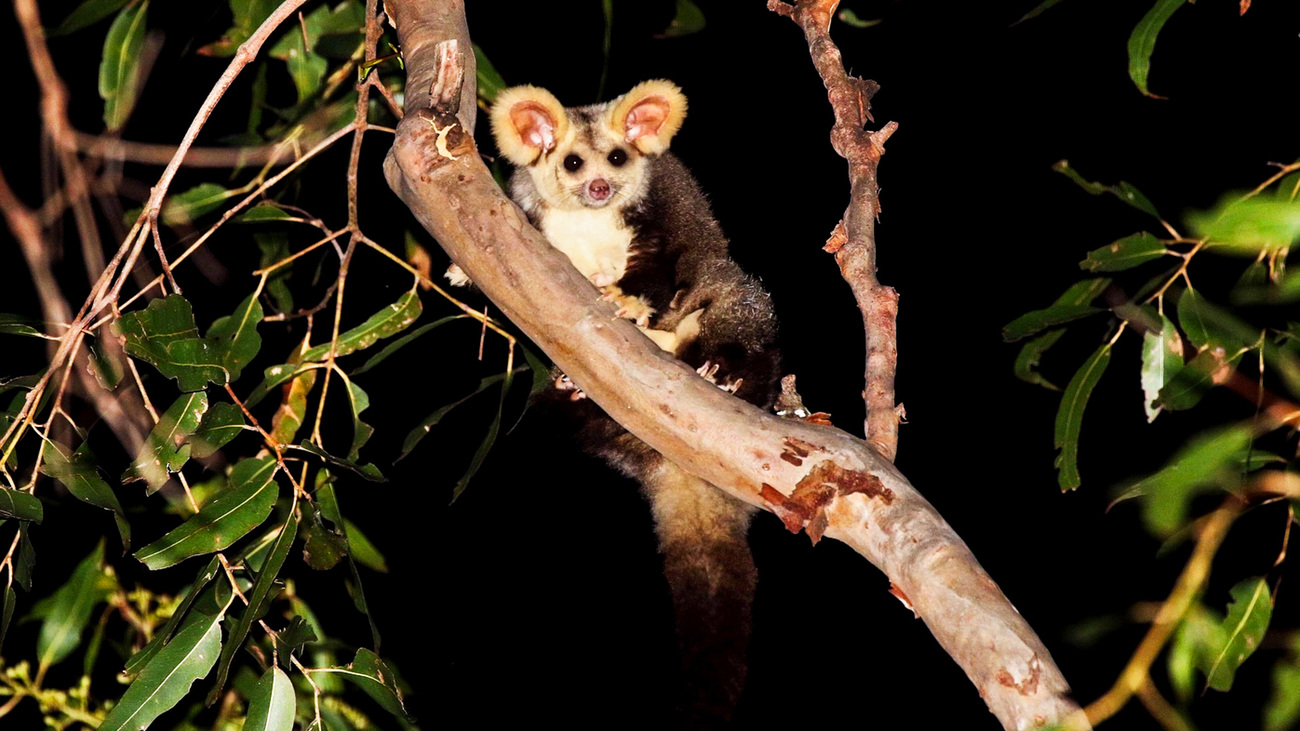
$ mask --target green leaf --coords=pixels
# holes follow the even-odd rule
[[[1162,257],[1169,253],[1162,242],[1150,233],[1143,231],[1118,240],[1109,245],[1091,251],[1080,264],[1080,268],[1094,272],[1109,272],[1126,270]]]
[[[28,528],[31,523],[23,522],[19,524],[19,536],[20,540],[18,550],[16,555],[13,574],[14,578],[25,591],[30,591],[32,578],[36,560],[35,549],[30,537]]]
[[[153,543],[136,552],[135,557],[155,571],[173,565],[193,556],[210,553],[227,548],[265,520],[273,508],[277,493],[274,477],[277,467],[275,457],[242,459],[230,473],[230,488],[181,525]]]
[[[1070,166],[1067,160],[1060,160],[1052,166],[1053,170],[1062,174],[1078,185],[1085,191],[1095,196],[1109,193],[1130,206],[1161,220],[1160,214],[1151,201],[1134,186],[1126,181],[1121,181],[1113,186],[1107,186],[1084,178]]]
[[[170,474],[178,472],[190,458],[191,446],[188,442],[190,436],[197,430],[209,404],[206,391],[200,391],[181,395],[162,415],[142,446],[136,459],[121,477],[123,484],[143,479],[148,485],[147,494],[153,494],[165,484]]]
[[[34,326],[35,321],[17,315],[0,313],[0,335],[16,335],[34,337],[42,337],[43,333],[38,328]]]
[[[359,687],[386,710],[398,718],[411,722],[415,720],[405,709],[401,694],[396,684],[395,674],[375,653],[362,647],[357,652],[352,663],[344,668],[335,668],[334,672],[341,673],[345,678]]]
[[[316,642],[318,639],[310,624],[303,617],[294,615],[285,628],[280,630],[273,639],[277,651],[280,667],[287,670],[292,668],[290,656],[300,653],[303,646],[309,643]]]
[[[852,9],[844,9],[839,11],[836,17],[842,22],[848,25],[859,29],[872,27],[878,25],[883,22],[883,19],[861,19]]]
[[[243,731],[292,731],[296,712],[296,695],[289,677],[277,667],[272,667],[265,672],[250,696],[247,715],[243,727]]]
[[[292,544],[297,535],[298,517],[296,511],[290,510],[288,517],[279,534],[248,595],[248,604],[229,634],[221,654],[215,683],[205,702],[210,706],[216,702],[225,685],[229,669],[235,654],[243,644],[253,623],[264,615],[269,608],[276,579],[289,553]]]
[[[1014,362],[1013,371],[1014,375],[1021,380],[1033,384],[1042,386],[1050,390],[1059,392],[1060,388],[1050,382],[1036,370],[1043,354],[1055,344],[1065,332],[1065,329],[1056,329],[1044,333],[1030,340],[1023,345]]]
[[[1190,606],[1173,637],[1167,657],[1167,666],[1172,686],[1177,697],[1185,703],[1191,699],[1194,691],[1196,668],[1208,667],[1209,661],[1204,658],[1211,647],[1222,647],[1224,634],[1220,624],[1222,619],[1197,601]]]
[[[3,642],[14,611],[16,600],[16,594],[11,584],[7,584],[4,588],[4,595],[3,606],[0,610],[0,656],[2,656],[3,650]]]
[[[385,482],[388,480],[375,465],[368,463],[361,463],[334,455],[309,442],[304,440],[297,445],[297,447],[321,458],[329,464],[344,468],[372,482]]]
[[[245,408],[251,409],[258,404],[277,387],[298,376],[312,371],[320,366],[313,364],[305,364],[285,363],[266,368],[263,373],[263,380],[249,395],[244,402]]]
[[[1159,332],[1146,331],[1143,335],[1141,381],[1144,397],[1143,405],[1149,422],[1153,421],[1162,409],[1158,401],[1161,390],[1182,370],[1184,364],[1182,339],[1173,323],[1163,315],[1159,315],[1161,328]]]
[[[309,370],[298,375],[285,390],[280,407],[273,416],[271,434],[272,438],[279,444],[287,444],[292,443],[305,419],[308,403],[308,397],[316,381],[316,370]]]
[[[1188,214],[1188,221],[1199,237],[1208,237],[1215,252],[1253,256],[1264,250],[1276,250],[1288,247],[1300,239],[1300,201],[1257,196],[1245,199],[1230,195],[1208,212]]]
[[[1003,337],[1006,342],[1014,342],[1054,326],[1080,319],[1105,311],[1101,309],[1084,305],[1055,305],[1046,309],[1029,312],[1008,323],[1003,329]]]
[[[1190,409],[1198,404],[1206,392],[1223,381],[1240,359],[1240,353],[1228,358],[1221,349],[1216,348],[1203,351],[1197,355],[1180,370],[1174,376],[1160,391],[1157,401],[1160,407],[1173,411]]]
[[[12,518],[24,521],[31,521],[39,524],[43,519],[43,507],[39,500],[29,493],[8,488],[0,488],[0,518]]]
[[[319,485],[314,493],[319,505],[321,516],[343,531],[343,537],[347,542],[346,522],[342,515],[330,476],[323,472],[318,478]],[[349,540],[347,546],[349,551],[346,555],[352,580],[347,587],[357,610],[366,616],[372,633],[373,645],[377,651],[380,645],[381,637],[373,616],[369,611],[360,575],[355,562],[350,554],[351,544]]]
[[[286,259],[291,255],[291,251],[287,234],[281,231],[254,233],[253,238],[260,250],[259,268],[268,268]],[[270,297],[276,310],[282,313],[292,312],[294,300],[288,283],[293,273],[293,264],[288,264],[277,268],[268,275],[265,290]],[[257,206],[250,213],[258,208],[271,208],[271,206]],[[277,212],[282,209],[274,208]]]
[[[135,676],[163,647],[186,616],[190,608],[214,577],[222,571],[219,557],[213,557],[210,561],[196,576],[185,596],[175,609],[163,628],[155,633],[154,638],[144,647],[129,658],[124,667],[124,672],[129,676]]]
[[[114,391],[125,377],[125,366],[119,351],[111,347],[101,347],[90,347],[89,367],[92,374],[101,387],[110,392]]]
[[[183,192],[168,196],[161,213],[162,222],[170,227],[188,226],[202,216],[219,208],[224,201],[237,194],[213,183],[203,183]]]
[[[1211,340],[1210,329],[1205,320],[1204,308],[1194,290],[1187,289],[1179,297],[1177,307],[1180,324],[1189,341],[1199,350],[1210,344]]]
[[[232,219],[232,223],[247,223],[280,222],[293,219],[295,217],[273,202],[267,201],[251,207],[241,214]],[[263,261],[260,265],[264,267],[274,263],[277,259],[269,262]]]
[[[362,374],[381,363],[400,349],[421,336],[445,324],[453,321],[470,319],[468,315],[463,314],[445,317],[417,328],[413,331],[391,342],[374,355],[364,364],[350,373],[354,377]]]
[[[121,505],[112,489],[99,473],[94,455],[90,450],[88,442],[83,442],[69,457],[64,450],[51,442],[45,442],[42,451],[43,462],[41,472],[57,480],[67,488],[72,495],[83,502],[112,512],[118,529],[124,552],[130,551],[130,526],[124,515]]]
[[[1197,436],[1158,472],[1136,483],[1126,492],[1126,496],[1143,496],[1143,518],[1149,530],[1156,535],[1167,536],[1180,527],[1186,520],[1191,500],[1206,488],[1237,481],[1240,473],[1240,465],[1251,445],[1254,431],[1248,426],[1233,425]]]
[[[475,54],[476,66],[477,95],[481,106],[486,109],[494,102],[498,94],[507,86],[505,81],[490,61],[479,45],[473,43],[473,50]]]
[[[1150,61],[1158,34],[1175,11],[1184,4],[1187,0],[1156,0],[1154,5],[1139,22],[1132,32],[1128,41],[1129,73],[1132,80],[1142,94],[1149,97],[1160,98],[1150,92],[1147,85],[1150,68]]]
[[[246,427],[242,411],[233,403],[219,402],[212,406],[204,416],[198,428],[190,438],[191,456],[195,458],[204,458],[209,457],[241,433]]]
[[[303,530],[304,536],[303,559],[314,570],[328,570],[334,568],[348,552],[347,537],[340,532],[341,525],[326,526],[316,503],[304,503],[303,510],[308,515]]]
[[[441,419],[452,410],[497,383],[504,380],[507,374],[502,373],[482,378],[474,391],[458,400],[444,406],[435,411],[423,420],[417,427],[410,431],[404,440],[402,451],[396,461],[403,459],[411,453],[418,444]]]
[[[1231,689],[1236,670],[1257,648],[1267,630],[1271,618],[1272,604],[1266,581],[1262,576],[1241,581],[1231,589],[1232,602],[1222,626],[1225,631],[1226,642],[1216,655],[1207,673],[1209,687],[1225,692]]]
[[[102,539],[95,549],[76,566],[67,582],[52,595],[38,602],[32,609],[32,617],[44,619],[37,644],[37,654],[41,669],[50,667],[68,657],[80,644],[81,636],[95,606],[105,601],[115,585],[115,581],[107,581],[103,569],[104,545]]]
[[[146,728],[157,717],[173,707],[189,694],[191,685],[208,674],[216,661],[221,648],[221,614],[211,617],[201,615],[205,621],[195,622],[179,632],[143,669],[99,727],[99,731],[135,731]]]
[[[665,30],[655,37],[660,38],[676,38],[696,33],[702,30],[706,24],[704,15],[698,6],[690,0],[677,0],[674,16]],[[851,25],[858,27],[868,27],[846,20]],[[842,17],[845,13],[852,14],[847,10],[841,13]],[[855,15],[853,20],[857,20]]]
[[[137,100],[140,77],[140,65],[145,35],[148,4],[146,0],[140,4],[122,8],[110,28],[105,40],[99,72],[98,93],[105,102],[104,117],[105,125],[110,132],[120,130],[126,122]]]
[[[1293,727],[1300,718],[1300,640],[1294,632],[1290,638],[1291,656],[1280,660],[1274,665],[1272,677],[1273,692],[1264,709],[1264,731],[1283,731]]]
[[[520,369],[512,369],[505,373],[496,412],[480,445],[476,451],[466,472],[458,481],[453,489],[451,502],[455,502],[468,486],[471,479],[481,466],[495,442],[499,431],[506,399],[513,381],[513,376]]]
[[[124,348],[128,354],[151,364],[165,376],[176,380],[180,390],[187,392],[200,391],[210,382],[222,385],[226,384],[226,371],[222,361],[222,353],[216,352],[209,342],[199,337],[189,302],[181,295],[170,296],[153,300],[145,310],[125,314],[114,324],[114,331],[124,338]]]
[[[257,331],[257,325],[263,320],[263,310],[255,295],[248,295],[231,315],[217,319],[209,329],[207,338],[220,359],[228,375],[228,382],[235,382],[240,376],[244,367],[257,355],[261,345],[261,338]]]
[[[348,544],[348,554],[354,558],[360,564],[380,573],[388,573],[388,568],[385,558],[364,533],[360,531],[355,524],[344,518],[344,531]]]
[[[1062,490],[1071,490],[1080,486],[1081,480],[1078,470],[1078,442],[1084,410],[1092,391],[1110,362],[1111,352],[1109,345],[1103,345],[1080,367],[1067,386],[1056,416],[1054,437],[1056,449],[1061,450],[1056,460],[1056,466],[1059,470],[1058,481]]]
[[[413,292],[406,292],[396,302],[373,315],[360,325],[340,334],[335,353],[336,357],[344,356],[371,346],[380,339],[392,336],[405,329],[418,318],[422,310],[422,305],[417,295]],[[301,359],[303,362],[322,361],[328,356],[330,349],[330,342],[306,350]]]
[[[46,38],[52,38],[66,35],[90,26],[114,14],[130,0],[85,0],[67,16],[56,28],[46,31]]]
[[[1029,11],[1011,26],[1017,25],[1040,15],[1047,10],[1063,1],[1061,0],[1045,0]]]

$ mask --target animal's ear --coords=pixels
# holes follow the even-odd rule
[[[516,165],[525,166],[532,164],[543,153],[554,149],[567,132],[568,120],[563,107],[550,91],[532,86],[517,86],[503,90],[498,96],[490,111],[492,132],[502,155]]]
[[[653,80],[640,83],[613,103],[608,122],[615,133],[644,154],[658,154],[668,149],[671,139],[681,127],[687,108],[686,98],[675,84],[664,80]]]

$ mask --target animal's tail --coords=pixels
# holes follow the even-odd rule
[[[685,694],[680,707],[685,728],[698,729],[721,727],[729,720],[743,688],[747,670],[746,654],[751,628],[751,611],[757,576],[746,534],[755,509],[729,496],[664,459],[645,482],[674,605],[677,633],[681,644]]]

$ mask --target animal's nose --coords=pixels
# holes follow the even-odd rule
[[[609,183],[604,179],[597,179],[592,181],[588,185],[588,193],[594,200],[604,200],[609,197],[611,190]]]

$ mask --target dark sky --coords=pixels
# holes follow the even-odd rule
[[[1030,23],[1009,27],[1033,2],[1009,3],[853,2],[856,14],[884,22],[867,30],[836,23],[833,33],[852,71],[882,84],[873,106],[876,121],[900,123],[880,168],[879,279],[900,291],[898,397],[908,408],[897,465],[952,524],[1044,640],[1084,703],[1106,691],[1144,631],[1125,619],[1133,603],[1162,600],[1186,557],[1186,548],[1159,557],[1131,505],[1104,512],[1113,487],[1157,468],[1183,439],[1209,424],[1250,415],[1249,405],[1212,397],[1204,412],[1143,421],[1136,338],[1124,340],[1086,415],[1081,451],[1082,490],[1062,496],[1053,469],[1052,427],[1058,396],[1011,377],[1015,346],[1001,343],[1000,327],[1023,311],[1045,306],[1076,279],[1085,252],[1148,226],[1144,217],[1109,198],[1091,198],[1049,167],[1063,157],[1092,180],[1133,182],[1172,220],[1267,177],[1266,163],[1299,155],[1291,106],[1300,28],[1289,1],[1259,0],[1243,19],[1229,0],[1205,0],[1179,10],[1158,43],[1150,86],[1169,100],[1143,99],[1127,78],[1125,42],[1148,2],[1068,0]],[[437,428],[414,456],[390,468],[403,435],[424,415],[456,397],[501,363],[476,364],[477,333],[468,328],[406,352],[408,360],[361,381],[371,393],[377,436],[366,449],[393,480],[384,486],[345,481],[338,492],[344,509],[387,555],[393,572],[365,577],[389,656],[413,687],[410,707],[429,727],[484,728],[552,719],[568,727],[653,727],[665,716],[676,661],[669,603],[647,514],[634,486],[578,453],[533,413],[501,441],[460,502],[444,506],[488,419],[489,401]],[[848,202],[845,166],[829,147],[830,110],[797,26],[754,1],[705,4],[706,30],[681,39],[654,39],[672,15],[672,2],[616,3],[607,98],[647,78],[673,79],[690,99],[690,114],[672,147],[706,189],[737,259],[772,291],[781,322],[784,361],[811,408],[832,412],[836,426],[861,433],[862,321],[823,243]],[[997,728],[975,691],[919,623],[888,592],[888,579],[853,552],[828,540],[815,547],[761,514],[750,533],[760,572],[750,684],[739,711],[742,728],[851,723],[856,727]],[[470,31],[508,82],[544,85],[568,105],[595,102],[602,63],[600,2],[471,4]],[[222,65],[202,60],[183,67],[160,62],[127,138],[175,141]],[[1235,580],[1268,571],[1281,539],[1282,513],[1251,515],[1228,544],[1205,598],[1221,608]],[[378,169],[387,141],[376,135],[364,158],[363,226],[395,247],[414,222],[386,188]],[[92,30],[81,41],[57,40],[52,48],[74,92],[73,119],[80,129],[95,130],[100,110],[93,89],[99,37]],[[1255,725],[1271,658],[1245,666],[1234,694],[1196,700],[1212,717]],[[0,167],[28,202],[36,201],[36,113],[18,113]],[[300,579],[304,594],[347,642],[364,643],[367,634],[332,576]],[[186,43],[209,41],[224,23],[220,4],[202,4],[170,18],[163,60],[183,59]],[[1048,377],[1062,384],[1108,332],[1100,320],[1073,330],[1043,364]],[[341,157],[323,159],[341,172],[324,193],[315,177],[295,183],[332,224],[342,223]],[[376,308],[406,288],[406,277],[371,260]],[[1087,646],[1071,643],[1069,630],[1101,615],[1120,619],[1119,628]],[[70,564],[88,548],[59,545],[47,525],[49,570]],[[1151,720],[1135,704],[1106,728],[1152,728]],[[16,288],[0,310],[36,312],[25,292]],[[11,72],[25,99],[36,99],[21,58]],[[429,295],[426,318],[449,312]],[[230,292],[248,283],[234,264]],[[213,125],[238,128],[239,119],[217,115]],[[1275,624],[1295,617],[1280,603]],[[9,48],[22,46],[6,24]]]

